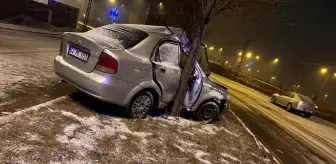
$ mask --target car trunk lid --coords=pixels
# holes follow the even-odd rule
[[[98,61],[100,56],[104,49],[123,49],[115,40],[98,33],[85,32],[87,33],[66,33],[64,36],[64,44],[67,45],[62,47],[66,48],[62,51],[64,60],[83,71],[88,73],[93,71]]]

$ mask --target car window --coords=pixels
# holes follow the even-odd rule
[[[299,96],[303,101],[313,104],[315,104],[313,100],[310,99],[310,98],[303,95],[299,94]]]
[[[177,43],[169,42],[168,42],[161,44],[159,47],[159,58],[161,62],[164,62],[173,65],[178,66],[179,64],[180,49],[180,45]]]
[[[110,38],[115,39],[126,49],[133,47],[139,43],[143,40],[148,37],[148,34],[146,32],[130,27],[119,25],[107,25],[109,26],[105,26],[94,29],[88,32],[91,33],[99,33]]]

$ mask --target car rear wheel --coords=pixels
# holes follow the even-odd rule
[[[274,96],[272,96],[271,101],[272,104],[275,104],[276,100],[276,97]]]
[[[131,118],[138,119],[145,118],[150,110],[152,109],[154,104],[154,100],[152,95],[150,92],[146,91],[140,93],[135,96],[134,96],[129,105],[128,113]]]
[[[292,110],[292,104],[290,102],[286,107],[286,109],[288,112]]]
[[[201,107],[197,110],[196,115],[195,114],[197,120],[202,121],[210,121],[217,117],[219,112],[219,108],[217,104],[215,102],[211,101],[207,102],[200,106]]]
[[[306,113],[305,112],[304,117],[309,118],[312,116],[310,113]]]

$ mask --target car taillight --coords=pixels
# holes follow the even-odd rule
[[[100,56],[97,64],[95,69],[109,74],[116,74],[118,70],[118,64],[117,60],[116,60],[110,55],[104,52],[102,52]]]

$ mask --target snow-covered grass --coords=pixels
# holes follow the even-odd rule
[[[17,113],[6,116],[0,117],[0,126],[0,163],[72,163],[191,163],[246,163],[249,161],[256,163],[274,163],[273,156],[262,149],[259,149],[253,138],[232,114],[228,114],[225,119],[227,121],[220,121],[214,124],[206,124],[181,118],[175,121],[159,117],[150,118],[142,120],[138,120],[126,119],[97,114],[96,112],[86,109],[79,103],[73,102],[73,99],[63,99],[53,101],[27,109]],[[255,158],[254,155],[261,157],[259,159]],[[253,155],[248,152],[255,152]]]

